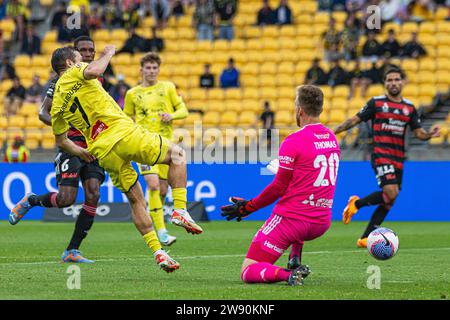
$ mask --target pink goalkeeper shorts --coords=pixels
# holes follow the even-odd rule
[[[303,244],[304,241],[309,241],[317,238],[321,236],[329,229],[331,221],[324,224],[318,224],[304,221],[299,219],[295,219],[281,216],[273,213],[271,216],[258,231],[254,237],[246,256],[248,258],[260,262],[267,262],[273,264],[284,252],[291,245],[295,243]]]

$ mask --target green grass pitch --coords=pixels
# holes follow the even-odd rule
[[[205,233],[196,237],[175,226],[169,226],[170,232],[179,238],[170,249],[170,254],[181,263],[181,268],[174,273],[168,274],[158,268],[150,252],[131,223],[96,223],[81,248],[86,257],[96,260],[95,264],[81,266],[81,290],[71,290],[67,289],[68,265],[59,262],[59,258],[71,235],[73,228],[72,223],[50,223],[23,221],[14,227],[3,220],[0,224],[0,299],[187,299],[297,299],[450,299],[450,223],[389,222],[384,225],[396,231],[400,240],[400,250],[392,260],[378,261],[369,256],[366,250],[356,248],[355,242],[365,226],[365,222],[353,222],[347,225],[335,221],[324,237],[305,244],[303,262],[310,265],[313,272],[301,287],[289,287],[284,283],[253,285],[243,284],[240,279],[240,266],[252,238],[262,222],[211,222],[202,224]],[[367,289],[367,280],[372,275],[366,272],[371,264],[381,268],[381,289]],[[287,259],[286,254],[278,261],[278,265],[285,266]]]

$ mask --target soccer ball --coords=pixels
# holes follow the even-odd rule
[[[370,254],[376,259],[381,260],[386,260],[391,258],[395,255],[398,250],[399,246],[399,240],[395,232],[387,228],[378,228],[369,234],[367,241],[367,249]]]

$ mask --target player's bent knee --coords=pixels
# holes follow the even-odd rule
[[[70,194],[62,193],[58,193],[57,200],[58,207],[62,208],[67,207],[68,207],[74,204],[76,199],[76,195],[74,196],[73,196]]]
[[[169,156],[169,163],[173,163],[177,165],[181,165],[186,163],[186,153],[184,149],[179,146],[175,144],[171,144],[168,154]]]

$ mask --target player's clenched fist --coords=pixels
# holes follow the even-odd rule
[[[251,201],[252,200],[246,200],[242,198],[236,197],[230,197],[231,205],[221,206],[221,215],[227,219],[228,221],[236,218],[238,222],[242,220],[242,218],[246,217],[253,212],[256,211]]]
[[[114,55],[116,51],[116,47],[113,45],[108,45],[104,48],[103,53],[103,55],[108,55],[112,56]]]

